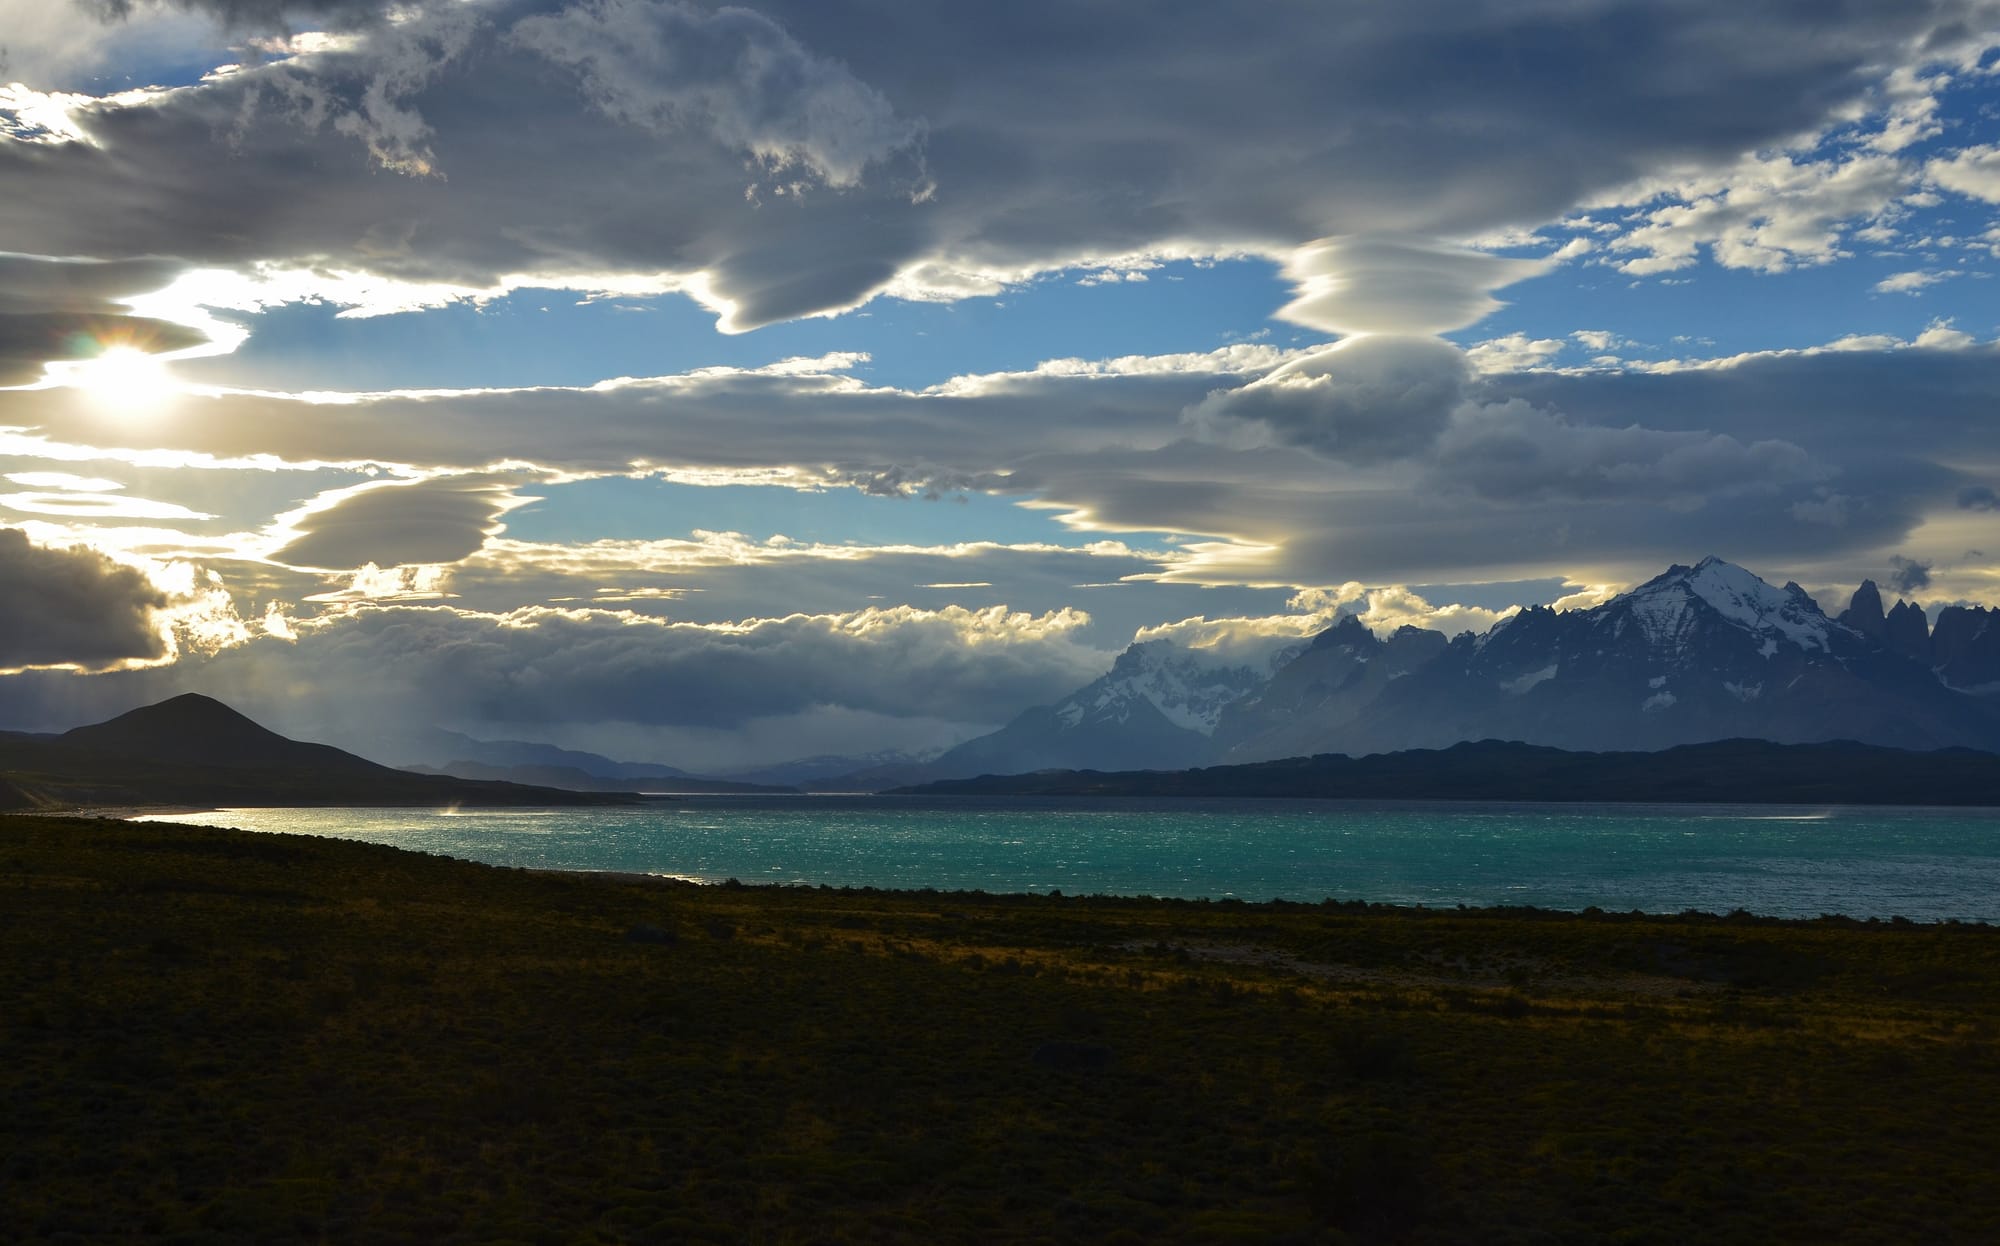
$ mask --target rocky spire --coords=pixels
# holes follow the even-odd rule
[[[1883,638],[1886,623],[1883,606],[1878,587],[1872,579],[1863,581],[1852,597],[1848,606],[1838,617],[1837,621],[1866,635],[1879,639]]]
[[[1900,599],[1885,617],[1881,638],[1888,647],[1926,664],[1930,665],[1930,637],[1927,618],[1922,608]]]

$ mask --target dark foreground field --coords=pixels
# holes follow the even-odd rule
[[[1859,1242],[2000,1240],[2000,930],[1968,927],[1252,905],[685,886],[515,872],[354,843],[135,824],[0,817],[0,1241],[980,1241]]]

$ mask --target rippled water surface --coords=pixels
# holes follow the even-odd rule
[[[357,839],[508,866],[657,873],[703,880],[894,887],[1318,901],[1327,897],[1431,905],[1528,904],[1569,909],[1750,911],[1783,916],[1847,915],[2000,921],[2000,809],[1965,810],[1691,806],[1436,804],[1309,801],[701,797],[632,808],[526,810],[238,809],[157,819]]]

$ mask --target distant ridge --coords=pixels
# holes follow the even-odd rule
[[[443,775],[463,779],[492,780],[577,791],[642,791],[649,794],[690,795],[799,795],[799,788],[714,779],[685,775],[636,776],[624,778],[606,778],[569,765],[493,765],[456,759],[445,766],[404,765],[400,770],[419,775]]]
[[[1963,748],[1918,752],[1843,741],[1799,745],[1736,739],[1680,746],[1657,752],[1574,752],[1551,747],[1491,740],[1359,757],[1330,754],[1240,765],[1173,771],[1059,771],[936,782],[894,790],[899,795],[1220,797],[1670,803],[2000,806],[2000,756]]]
[[[212,805],[217,806],[403,805],[429,807],[449,805],[502,806],[623,804],[641,799],[634,793],[577,792],[547,787],[413,774],[385,767],[327,745],[294,741],[263,727],[218,700],[197,694],[186,694],[56,736],[0,735],[0,808],[23,809],[92,806]]]

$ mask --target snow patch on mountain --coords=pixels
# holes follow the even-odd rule
[[[1210,650],[1182,646],[1168,639],[1135,643],[1120,656],[1108,674],[1055,706],[1056,717],[1069,729],[1090,722],[1124,722],[1139,699],[1148,702],[1173,725],[1204,735],[1213,735],[1226,705],[1262,687],[1274,668],[1295,657],[1301,645],[1291,645],[1270,656],[1263,669],[1231,662]]]
[[[1535,686],[1556,676],[1560,665],[1553,663],[1513,679],[1500,681],[1499,685],[1502,690],[1512,695],[1522,695]]]
[[[1831,623],[1808,596],[1794,584],[1776,589],[1747,570],[1710,556],[1697,565],[1687,582],[1689,590],[1734,623],[1754,632],[1778,632],[1803,648],[1827,650]]]
[[[1830,630],[1835,626],[1804,591],[1792,583],[1777,589],[1748,571],[1710,556],[1691,568],[1678,567],[1613,602],[1621,602],[1654,649],[1677,654],[1684,652],[1708,610],[1726,623],[1762,638],[1761,653],[1769,658],[1785,643],[1809,651],[1830,651]]]
[[[1691,598],[1679,585],[1668,590],[1632,596],[1629,603],[1630,613],[1654,648],[1677,650],[1683,647],[1686,636],[1693,626]]]

